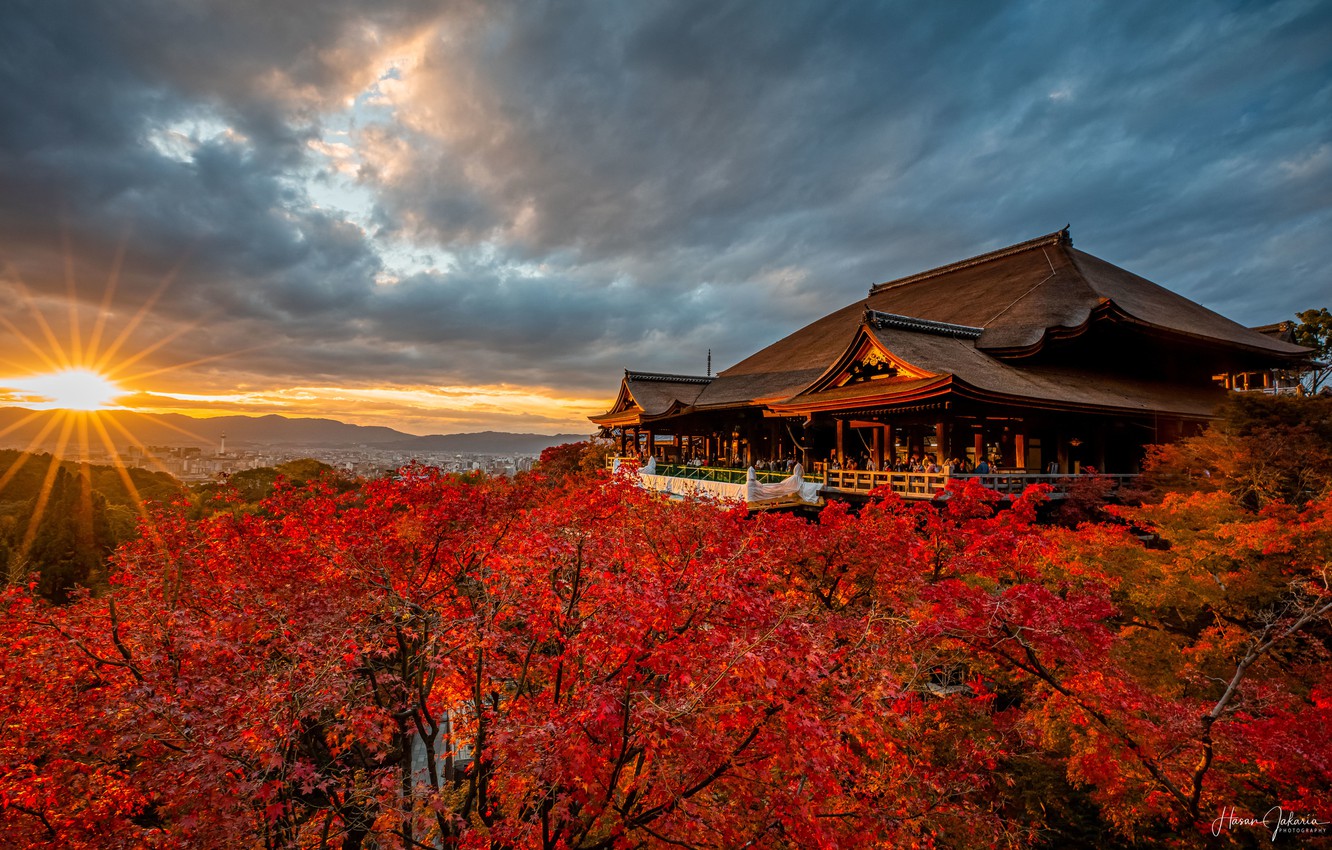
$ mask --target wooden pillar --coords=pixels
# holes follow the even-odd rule
[[[985,449],[984,426],[976,426],[973,436],[974,463],[978,464],[985,459]]]
[[[801,463],[806,474],[812,474],[812,459],[810,449],[812,443],[813,419],[812,415],[805,420],[802,426],[802,438],[804,447],[801,453]]]
[[[844,445],[845,425],[845,421],[840,418],[835,419],[836,427],[836,459],[839,465],[845,467]]]
[[[619,437],[619,456],[625,456],[627,451],[627,429],[621,426]]]
[[[641,456],[642,450],[641,436],[641,431],[639,427],[635,425],[634,432],[634,456]]]
[[[897,462],[896,439],[896,434],[894,426],[890,423],[885,424],[884,431],[884,438],[887,448],[887,459],[890,465],[895,466]]]
[[[655,442],[655,433],[653,429],[648,429],[646,433],[647,441],[647,455],[651,457],[655,456],[655,451],[656,447]]]
[[[872,461],[876,470],[882,471],[884,467],[884,427],[874,427],[873,432],[872,455]]]
[[[948,443],[946,422],[943,420],[938,420],[935,425],[936,449],[936,459],[939,466],[942,466],[947,463],[949,447]]]
[[[1027,465],[1027,458],[1026,435],[1025,428],[1019,427],[1015,434],[1015,460],[1014,467],[1021,471],[1025,470]]]

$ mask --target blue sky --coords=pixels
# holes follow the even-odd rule
[[[137,403],[161,409],[323,415],[426,433],[480,430],[575,431],[614,394],[622,368],[701,374],[708,349],[720,369],[821,315],[863,297],[869,285],[1072,225],[1076,245],[1247,324],[1269,323],[1332,300],[1332,3],[1236,3],[404,2],[17,2],[0,8],[0,293],[13,305],[0,339],[10,374],[41,365],[16,335],[42,315],[57,339],[86,341],[99,317],[135,363]]]

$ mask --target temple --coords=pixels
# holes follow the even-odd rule
[[[1148,444],[1172,441],[1203,428],[1228,390],[1294,391],[1296,374],[1311,354],[1270,329],[1249,329],[1136,275],[1074,248],[1067,229],[955,263],[871,287],[866,299],[832,312],[712,377],[626,371],[612,409],[591,418],[627,457],[652,455],[662,463],[744,467],[782,465],[790,458],[837,489],[851,472],[884,473],[902,469],[908,459],[953,470],[984,469],[1020,474],[1073,475],[1092,467],[1104,473],[1136,473]]]

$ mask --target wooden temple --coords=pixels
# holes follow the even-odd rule
[[[968,470],[984,459],[994,471],[1074,475],[1090,467],[1108,473],[1135,473],[1148,444],[1172,441],[1202,429],[1231,388],[1279,390],[1311,353],[1274,334],[1242,326],[1137,275],[1074,248],[1067,229],[955,263],[873,286],[865,299],[825,316],[712,377],[626,371],[612,409],[591,418],[627,457],[652,454],[665,463],[740,466],[797,459],[808,472],[897,469],[909,456]]]

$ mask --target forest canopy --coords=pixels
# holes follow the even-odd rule
[[[1039,487],[1007,506],[972,480],[935,504],[880,496],[857,511],[833,502],[816,518],[752,514],[725,504],[662,501],[623,478],[584,470],[582,447],[550,453],[543,471],[513,479],[449,476],[425,467],[354,484],[315,475],[302,486],[277,486],[253,504],[231,489],[202,509],[185,499],[157,505],[113,555],[105,592],[51,604],[36,585],[11,587],[0,600],[0,845],[32,847],[590,848],[1251,846],[1269,841],[1276,809],[1291,840],[1325,834],[1332,817],[1332,684],[1331,495],[1325,487],[1258,489],[1247,459],[1182,478],[1167,452],[1157,462],[1163,488],[1140,504],[1105,506],[1098,522],[1049,522]],[[1283,427],[1323,440],[1318,422],[1288,422],[1281,402],[1242,410],[1208,436],[1235,451],[1256,451]]]

